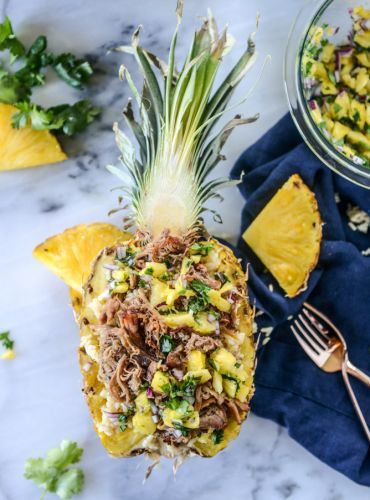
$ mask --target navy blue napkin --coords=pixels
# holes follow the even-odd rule
[[[288,114],[240,157],[232,171],[232,178],[239,178],[243,170],[244,176],[239,188],[246,201],[242,214],[242,233],[276,192],[293,173],[298,173],[309,187],[315,192],[324,225],[321,252],[318,265],[311,275],[307,289],[294,299],[288,299],[270,274],[263,271],[263,266],[241,238],[238,243],[239,256],[249,263],[249,294],[264,313],[256,318],[259,328],[275,327],[269,340],[259,351],[255,382],[256,392],[252,402],[252,411],[262,417],[268,418],[286,427],[292,437],[321,460],[360,484],[370,485],[370,459],[369,446],[346,392],[340,373],[328,374],[316,367],[304,353],[289,330],[287,318],[296,313],[306,299],[328,316],[341,330],[347,341],[350,360],[361,369],[370,374],[370,257],[361,253],[370,247],[370,228],[367,234],[350,228],[347,212],[350,207],[357,206],[370,215],[370,192],[334,174],[320,162],[303,142]],[[351,379],[363,411],[370,422],[370,389]]]

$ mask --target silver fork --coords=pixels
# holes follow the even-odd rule
[[[370,377],[352,364],[348,357],[347,346],[343,336],[335,325],[323,314],[308,303],[304,303],[303,308],[290,326],[291,330],[302,348],[311,359],[318,367],[327,372],[332,372],[341,371],[343,378],[346,387],[353,405],[367,438],[370,443],[370,431],[349,380],[348,375],[349,374],[357,378],[370,387]]]

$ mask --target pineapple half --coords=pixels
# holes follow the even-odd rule
[[[214,18],[210,15],[195,34],[189,53],[180,72],[175,71],[175,51],[178,29],[182,15],[182,2],[177,2],[177,27],[171,43],[168,65],[139,45],[139,29],[133,34],[131,46],[118,49],[134,56],[144,78],[142,94],[138,90],[126,67],[121,67],[120,74],[130,87],[140,112],[140,121],[136,121],[131,100],[123,113],[140,147],[140,159],[136,157],[134,146],[116,124],[114,128],[124,170],[113,166],[107,167],[125,183],[123,189],[131,207],[126,228],[136,225],[136,233],[130,241],[104,249],[93,265],[92,273],[85,286],[80,321],[81,332],[80,363],[84,379],[84,390],[96,429],[104,446],[112,456],[123,457],[145,452],[153,457],[166,456],[181,459],[192,454],[213,456],[237,436],[242,422],[246,417],[253,392],[255,349],[252,334],[253,311],[248,301],[245,275],[233,252],[208,235],[200,219],[206,200],[216,196],[220,187],[232,184],[228,178],[204,181],[222,157],[220,152],[231,131],[238,125],[254,121],[257,117],[245,119],[237,116],[227,123],[219,133],[209,140],[210,131],[225,111],[231,95],[255,59],[255,45],[251,38],[244,53],[219,87],[213,92],[212,87],[223,56],[229,51],[231,39],[226,30],[219,34]],[[155,66],[162,72],[163,86],[161,91]]]

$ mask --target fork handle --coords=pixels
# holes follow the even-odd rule
[[[342,366],[342,374],[345,385],[354,408],[358,418],[362,426],[364,432],[369,442],[370,442],[370,431],[361,409],[351,385],[349,380],[347,367],[345,362]]]
[[[370,376],[369,376],[365,373],[356,367],[347,359],[345,362],[346,366],[346,369],[347,373],[353,376],[362,382],[369,387],[370,387]]]

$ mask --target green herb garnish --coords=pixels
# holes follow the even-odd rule
[[[180,431],[183,436],[186,437],[189,435],[189,429],[182,425],[181,421],[179,421],[173,420],[172,423],[174,428]]]
[[[212,433],[211,437],[212,439],[213,444],[217,445],[218,444],[224,439],[224,433],[223,429],[215,429]]]
[[[14,345],[14,341],[10,338],[10,331],[5,331],[1,333],[0,334],[0,341],[5,349],[9,350],[13,349]]]
[[[175,346],[175,343],[173,339],[170,335],[165,335],[162,335],[160,339],[160,348],[162,353],[167,354],[173,350]]]
[[[196,314],[199,312],[204,310],[208,305],[209,303],[208,293],[211,288],[207,285],[199,280],[193,280],[190,284],[191,289],[196,292],[197,295],[195,297],[191,297],[189,301],[188,309],[194,313],[192,314]]]
[[[197,243],[193,244],[190,248],[193,254],[199,254],[203,256],[207,256],[209,254],[210,250],[214,248],[214,244],[209,242],[206,242],[202,243]]]
[[[144,274],[148,275],[153,276],[154,271],[153,267],[149,267],[145,269]]]
[[[10,53],[10,66],[17,59],[22,60],[22,66],[14,72],[6,70],[0,66],[0,102],[11,104],[20,109],[12,116],[12,124],[14,128],[22,128],[29,126],[36,130],[50,130],[68,135],[72,135],[83,131],[100,113],[100,108],[94,107],[89,99],[82,100],[72,104],[64,104],[46,109],[31,102],[31,96],[33,88],[45,84],[46,68],[51,67],[62,80],[74,88],[81,89],[83,84],[87,83],[94,71],[88,61],[80,59],[69,53],[64,53],[57,55],[47,51],[47,40],[45,36],[38,36],[31,46],[27,51],[21,42],[15,37],[10,20],[7,16],[0,26],[0,51],[8,49]]]
[[[42,495],[42,500],[47,493],[55,493],[62,500],[68,500],[74,495],[82,491],[84,484],[84,472],[79,468],[70,468],[71,465],[79,462],[83,453],[82,449],[78,447],[77,443],[65,440],[61,442],[59,448],[51,449],[47,454],[46,458],[31,458],[26,461],[25,468],[25,478],[34,481],[42,490]]]

